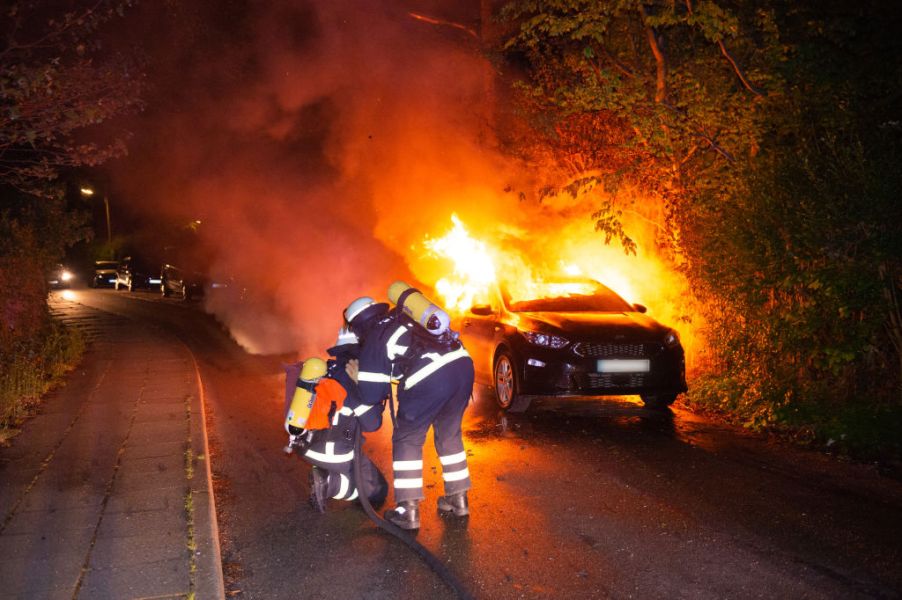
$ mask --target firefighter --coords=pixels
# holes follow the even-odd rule
[[[419,529],[419,503],[424,499],[423,482],[423,446],[430,425],[434,431],[434,442],[442,468],[445,494],[437,500],[440,514],[462,517],[469,514],[467,491],[471,486],[461,428],[462,417],[472,392],[474,373],[473,361],[455,336],[448,336],[443,340],[436,338],[400,310],[389,311],[388,304],[375,302],[371,297],[362,297],[353,301],[345,311],[345,319],[361,343],[357,380],[364,404],[378,404],[391,394],[391,380],[398,380],[398,408],[392,443],[395,507],[384,514],[387,520],[404,529]],[[398,309],[405,301],[398,300]]]
[[[344,328],[339,334],[338,341],[328,352],[334,358],[327,362],[317,357],[309,358],[304,362],[298,382],[299,388],[311,391],[310,413],[304,425],[304,431],[297,435],[301,456],[313,465],[310,476],[311,491],[310,502],[314,509],[323,514],[328,498],[350,501],[357,499],[359,492],[353,469],[355,436],[359,427],[362,432],[376,431],[381,425],[382,407],[362,403],[357,387],[346,371],[347,362],[357,356],[357,337]],[[360,462],[363,487],[367,492],[370,503],[378,506],[384,502],[388,489],[387,480],[361,449]]]

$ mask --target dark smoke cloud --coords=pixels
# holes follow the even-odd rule
[[[397,278],[417,279],[422,237],[446,230],[455,211],[476,230],[509,217],[516,203],[502,193],[511,169],[491,150],[488,66],[476,50],[474,40],[460,30],[429,25],[409,17],[406,8],[453,12],[453,18],[469,18],[459,4],[399,7],[397,2],[349,1],[302,3],[287,0],[280,2],[210,2],[189,7],[177,2],[154,3],[131,17],[133,26],[120,43],[140,29],[154,88],[145,114],[133,126],[136,140],[129,158],[115,166],[117,185],[134,206],[177,223],[200,220],[199,235],[211,257],[213,277],[234,280],[230,293],[208,299],[208,308],[229,326],[238,340],[254,351],[315,353],[333,343],[344,305],[364,293],[384,300],[387,286]]]

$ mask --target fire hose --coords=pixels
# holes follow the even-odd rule
[[[358,496],[365,513],[376,526],[405,543],[411,549],[454,591],[459,599],[466,600],[476,600],[457,578],[439,559],[404,530],[389,522],[377,514],[370,503],[367,491],[363,487],[363,480],[360,464],[362,434],[359,425],[356,429],[354,448],[353,472],[358,491]]]

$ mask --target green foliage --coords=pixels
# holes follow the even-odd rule
[[[0,26],[0,122],[0,184],[41,194],[45,182],[56,179],[61,169],[99,164],[109,158],[124,153],[122,138],[105,138],[98,133],[96,126],[116,116],[138,108],[143,77],[134,63],[125,57],[101,55],[101,28],[111,20],[121,15],[131,1],[102,0],[89,3],[67,3],[67,12],[57,3],[22,1],[4,5]]]
[[[902,219],[900,95],[902,7],[868,0],[852,4],[838,0],[810,3],[631,0],[527,0],[511,2],[502,13],[513,29],[505,44],[511,60],[525,66],[527,79],[518,85],[520,108],[533,128],[520,147],[526,158],[550,168],[563,183],[595,177],[609,190],[625,184],[663,208],[673,253],[706,314],[708,348],[690,391],[690,401],[727,412],[750,428],[787,428],[808,438],[852,448],[882,447],[898,453],[902,430],[902,238],[897,231]],[[608,241],[629,234],[619,224],[620,207],[611,199],[591,216]]]
[[[26,413],[28,407],[55,384],[63,374],[75,366],[84,349],[84,338],[78,330],[66,328],[59,322],[50,322],[37,335],[21,340],[12,347],[0,349],[0,432],[16,425]]]

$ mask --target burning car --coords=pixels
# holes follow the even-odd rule
[[[493,386],[499,407],[507,410],[519,397],[540,396],[601,396],[638,394],[648,408],[664,409],[674,402],[678,394],[687,391],[684,353],[677,332],[647,316],[645,306],[630,303],[602,284],[591,279],[560,278],[515,286],[509,284],[496,286],[487,304],[473,305],[460,321],[461,338],[475,362],[477,381]]]

